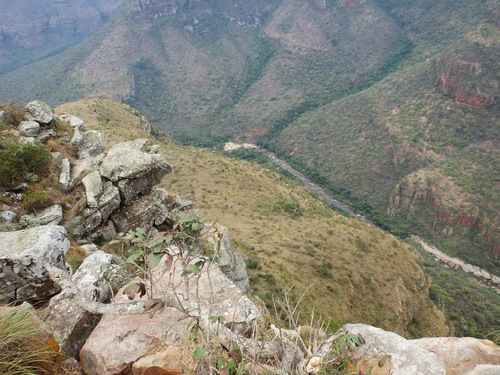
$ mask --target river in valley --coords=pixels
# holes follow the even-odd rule
[[[250,148],[258,150],[267,156],[273,163],[289,172],[305,185],[308,189],[316,193],[323,198],[329,204],[337,208],[346,212],[353,217],[370,225],[375,225],[373,221],[355,212],[346,205],[341,203],[332,196],[326,192],[318,185],[310,181],[301,173],[295,169],[288,163],[267,150],[262,149],[252,144],[238,145],[231,142],[231,148],[224,148],[225,152],[239,148]],[[500,293],[500,277],[496,276],[485,270],[467,263],[456,257],[451,257],[445,253],[426,243],[418,237],[413,238],[422,246],[423,250],[430,254],[436,259],[447,266],[456,269],[460,268],[465,272],[484,285],[489,286],[493,288]]]

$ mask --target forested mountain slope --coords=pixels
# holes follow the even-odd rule
[[[201,146],[213,146],[230,139],[253,141],[275,151],[321,183],[371,214],[379,223],[401,234],[411,232],[423,235],[448,251],[498,273],[500,172],[498,153],[498,72],[500,57],[499,19],[500,11],[496,1],[469,2],[464,0],[416,1],[369,0],[303,1],[295,0],[197,1],[136,0],[131,2],[98,33],[77,47],[0,77],[0,100],[41,98],[53,104],[86,96],[101,96],[126,101],[147,115],[151,122],[181,142]]]

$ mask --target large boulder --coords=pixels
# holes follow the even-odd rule
[[[67,299],[62,296],[59,298],[53,298],[45,312],[45,323],[54,335],[60,347],[63,354],[71,357],[78,358],[78,355],[86,340],[101,319],[101,315],[90,313],[73,303],[71,299]],[[94,301],[105,302],[110,299],[110,291],[107,282],[103,277],[102,264],[111,263],[113,256],[100,251],[96,251],[86,258],[82,264],[72,277],[73,281],[86,297]]]
[[[85,187],[87,203],[87,206],[92,207],[97,207],[98,205],[97,201],[103,193],[103,186],[101,178],[99,171],[94,171],[86,175],[82,180],[82,182]]]
[[[55,118],[51,108],[46,103],[37,100],[30,102],[25,106],[26,112],[26,116],[28,120],[35,121],[41,124],[45,125],[53,122]]]
[[[22,136],[31,137],[35,137],[39,134],[40,127],[39,123],[35,121],[21,121],[21,122],[18,127],[19,132]]]
[[[240,334],[246,333],[261,315],[258,309],[239,288],[238,288],[224,275],[216,264],[206,264],[199,276],[191,277],[189,292],[185,287],[182,267],[179,260],[174,260],[170,267],[164,268],[167,263],[164,259],[153,271],[153,277],[155,281],[154,292],[160,295],[168,286],[177,285],[177,291],[182,294],[181,301],[188,300],[184,303],[187,314],[176,309],[167,307],[153,313],[127,316],[104,316],[85,344],[80,353],[82,368],[87,375],[102,375],[126,373],[139,374],[182,374],[182,348],[186,345],[185,341],[191,332],[190,326],[195,320],[185,319],[186,315],[198,316],[200,310],[205,318],[209,315],[224,318],[224,323],[227,327]],[[119,303],[130,302],[121,290],[117,294],[114,302]],[[179,249],[170,248],[171,252],[178,252]],[[134,301],[142,299],[136,295]],[[147,296],[141,298],[146,300]]]
[[[171,172],[171,167],[162,156],[146,152],[148,141],[143,139],[118,144],[114,146],[109,150],[100,167],[100,172],[102,176],[118,184],[122,198],[123,204],[127,204],[133,201],[140,194],[148,193],[152,187],[160,182],[164,175]]]
[[[141,369],[146,361],[152,364],[152,372],[141,372],[141,374],[170,374],[166,369],[177,370],[171,374],[182,373],[181,361],[182,347],[184,341],[190,334],[189,328],[190,320],[183,319],[184,314],[174,308],[165,308],[151,317],[147,314],[124,316],[104,316],[85,343],[80,353],[81,366],[85,374],[90,375],[135,374],[132,368],[140,365],[139,361],[143,363]],[[167,367],[158,367],[160,361]],[[155,362],[154,357],[159,357]]]
[[[140,227],[148,231],[155,225],[159,225],[165,220],[167,213],[166,203],[168,198],[168,193],[163,189],[155,189],[150,194],[142,196],[129,205],[122,207],[123,208],[110,216],[118,233],[125,233],[132,229]]]
[[[112,213],[120,207],[121,198],[120,198],[119,189],[113,185],[109,180],[103,185],[103,191],[98,200],[97,205],[102,215],[103,221],[106,221]]]
[[[49,277],[44,264],[48,263],[70,273],[70,268],[65,261],[64,256],[69,248],[70,244],[65,228],[61,226],[51,225],[42,226],[20,231],[0,233],[0,276],[0,301],[27,300],[44,299],[60,291],[60,289]]]
[[[434,338],[424,338],[410,341],[415,345],[421,348],[437,354],[443,360],[446,365],[446,375],[455,375],[464,374],[474,369],[475,366],[481,364],[500,365],[500,347],[488,340],[483,340],[467,337],[460,338],[454,337],[438,337]]]
[[[63,214],[62,205],[56,204],[48,207],[34,216],[39,224],[40,225],[59,225],[63,218]]]
[[[103,134],[99,132],[95,131],[80,132],[79,128],[75,128],[74,134],[71,141],[71,144],[76,147],[79,153],[84,159],[91,159],[105,151],[105,138]]]
[[[408,340],[394,333],[385,331],[379,328],[363,324],[348,324],[343,327],[349,332],[363,337],[366,343],[354,349],[355,359],[356,371],[369,372],[373,375],[387,375],[391,374],[406,375],[446,375],[446,366],[442,359],[437,355],[419,347]]]

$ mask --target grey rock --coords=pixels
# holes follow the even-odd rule
[[[4,122],[5,116],[5,111],[0,111],[0,124],[3,120]]]
[[[34,121],[23,121],[19,123],[18,129],[19,131],[22,136],[31,137],[36,137],[38,134],[40,130],[40,125],[38,122]]]
[[[0,224],[6,223],[9,224],[13,223],[17,215],[14,212],[7,210],[0,212]]]
[[[79,153],[83,158],[88,159],[92,159],[96,156],[104,152],[105,148],[105,138],[103,134],[99,132],[95,131],[82,132],[76,127],[74,134],[70,143],[76,147]]]
[[[424,338],[410,341],[416,346],[434,353],[441,357],[446,366],[447,374],[464,374],[474,369],[475,365],[487,364],[500,366],[500,347],[489,340],[484,340],[468,337],[434,337],[432,338]]]
[[[19,300],[20,301],[46,298],[58,292],[60,288],[49,279],[45,266],[46,262],[70,273],[70,267],[65,263],[64,256],[70,245],[65,227],[52,225],[53,226],[43,226],[21,231],[0,233],[0,242],[2,246],[0,250],[0,289],[2,293],[0,297],[1,301]]]
[[[57,204],[49,207],[45,209],[41,212],[34,216],[40,223],[40,225],[58,225],[62,221],[63,217],[63,213],[62,206]]]
[[[500,365],[493,365],[484,364],[480,365],[476,365],[472,371],[466,373],[465,375],[500,375]]]
[[[84,184],[86,192],[87,205],[90,207],[97,207],[98,205],[97,201],[103,193],[103,187],[101,177],[99,171],[94,171],[85,176],[82,180],[83,185]]]
[[[58,134],[52,129],[49,129],[45,130],[36,137],[36,139],[38,142],[45,143],[50,139],[56,136]]]
[[[83,120],[75,116],[71,115],[70,114],[68,121],[69,121],[69,125],[74,128],[78,128],[79,131],[85,131],[85,124]]]
[[[151,226],[161,224],[165,219],[168,213],[165,205],[168,198],[168,193],[163,189],[154,189],[151,194],[141,196],[137,200],[111,215],[111,219],[115,225],[117,231],[121,233],[125,233],[132,229],[140,227],[148,231],[153,227]]]
[[[54,119],[54,115],[51,108],[45,103],[37,100],[28,103],[25,107],[26,111],[27,111],[26,116],[28,119],[45,125],[51,123]]]
[[[246,270],[246,266],[242,256],[231,251],[230,242],[230,234],[228,228],[215,224],[206,232],[205,237],[209,242],[213,243],[215,250],[218,251],[219,257],[219,266],[222,272],[239,288],[244,292],[248,292],[250,289],[248,277]]]
[[[35,145],[36,143],[36,139],[33,137],[28,137],[20,136],[18,139],[19,144],[23,145],[32,144],[30,145]]]
[[[73,235],[78,236],[82,236],[91,231],[97,227],[102,223],[102,215],[100,211],[96,208],[87,208],[83,210],[82,214],[77,216],[67,225]]]
[[[98,201],[97,205],[102,215],[103,221],[106,221],[113,212],[117,210],[120,206],[120,198],[119,189],[115,186],[109,181],[104,184],[103,192]]]
[[[446,367],[442,359],[437,355],[421,348],[415,345],[397,334],[364,324],[348,324],[343,327],[349,332],[361,336],[365,339],[366,343],[353,349],[356,357],[356,369],[365,372],[369,371],[373,366],[377,366],[382,358],[386,358],[382,367],[378,369],[380,374],[387,374],[391,373],[401,375],[446,375]]]
[[[138,140],[114,145],[108,152],[101,166],[100,171],[102,176],[114,182],[128,180],[119,183],[119,187],[124,204],[128,204],[140,194],[148,192],[152,187],[160,182],[164,175],[171,172],[171,167],[162,156],[145,152],[148,143],[147,140]]]
[[[59,179],[59,183],[64,191],[65,191],[69,190],[71,181],[71,167],[70,162],[68,158],[66,158],[62,160],[62,164],[61,171]]]

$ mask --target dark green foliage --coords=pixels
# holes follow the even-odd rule
[[[45,172],[52,158],[51,154],[46,149],[44,146],[35,146],[30,144],[22,145],[12,143],[3,149],[0,149],[0,186],[7,187],[11,186],[16,181],[22,181],[24,178],[26,173],[33,173],[40,174]]]
[[[424,259],[422,265],[426,273],[430,276],[432,283],[429,292],[429,296],[433,301],[446,315],[454,329],[454,335],[459,337],[466,336],[470,336],[480,338],[487,338],[487,335],[500,329],[500,296],[493,288],[480,285],[460,270],[452,270],[439,263],[426,253],[422,252]]]

